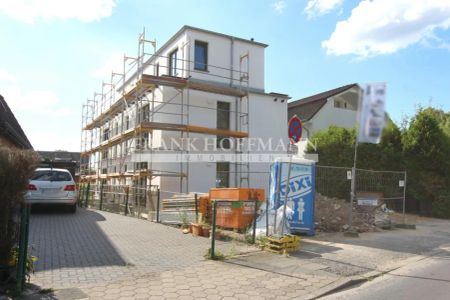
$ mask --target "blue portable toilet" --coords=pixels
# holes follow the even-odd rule
[[[291,170],[289,184],[290,188],[287,200],[287,205],[294,211],[293,216],[289,223],[291,231],[291,233],[301,233],[311,235],[315,235],[314,216],[315,184],[315,161],[292,157]],[[287,178],[288,174],[289,158],[279,158],[271,165],[269,199],[270,203],[270,207],[276,211],[280,207],[284,205],[287,188]]]

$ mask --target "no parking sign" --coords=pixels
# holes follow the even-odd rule
[[[288,127],[288,135],[291,142],[292,143],[296,143],[301,140],[303,130],[303,126],[300,118],[296,115],[295,115],[289,120]]]

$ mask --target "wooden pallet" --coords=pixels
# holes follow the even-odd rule
[[[268,237],[267,243],[265,246],[265,250],[269,251],[270,252],[281,254],[291,252],[298,250],[300,242],[300,237],[293,235],[285,235],[282,237]]]

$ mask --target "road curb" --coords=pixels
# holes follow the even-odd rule
[[[417,255],[403,260],[394,267],[389,268],[383,271],[374,270],[361,275],[354,276],[342,278],[335,281],[329,284],[306,296],[304,299],[311,300],[320,298],[340,291],[362,283],[375,279],[375,278],[389,273],[412,263],[420,261],[436,254],[441,251],[432,251],[426,255]]]
[[[364,277],[358,276],[354,276],[352,277],[348,277],[339,279],[334,282],[327,285],[314,292],[311,294],[307,295],[304,299],[311,300],[320,298],[337,292],[355,285],[363,283],[369,280],[369,279]]]

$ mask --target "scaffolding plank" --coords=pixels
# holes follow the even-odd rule
[[[187,132],[205,134],[225,136],[231,137],[242,138],[248,137],[248,133],[244,132],[224,129],[211,128],[202,126],[191,125],[177,124],[172,123],[152,122],[146,122],[141,123],[142,128],[154,129],[158,130],[179,131],[183,131]]]
[[[135,84],[132,88],[123,95],[112,105],[84,127],[84,130],[91,130],[101,125],[110,117],[122,111],[124,104],[132,101],[141,95],[153,89],[159,85],[172,87],[181,89],[184,88],[189,88],[195,90],[238,97],[243,97],[247,95],[246,91],[239,88],[211,82],[202,82],[178,77],[174,77],[165,75],[161,76],[157,76],[145,74],[142,74],[142,78],[138,81]]]
[[[236,131],[223,129],[211,128],[200,126],[191,125],[187,125],[187,131],[195,133],[199,133],[217,135],[230,137],[243,138],[248,137],[248,133],[246,132]]]
[[[84,127],[84,130],[91,130],[102,125],[109,117],[113,116],[122,111],[126,103],[127,105],[134,100],[139,96],[155,88],[156,85],[148,82],[144,82],[144,77],[134,84],[134,86],[128,91],[103,112]]]

